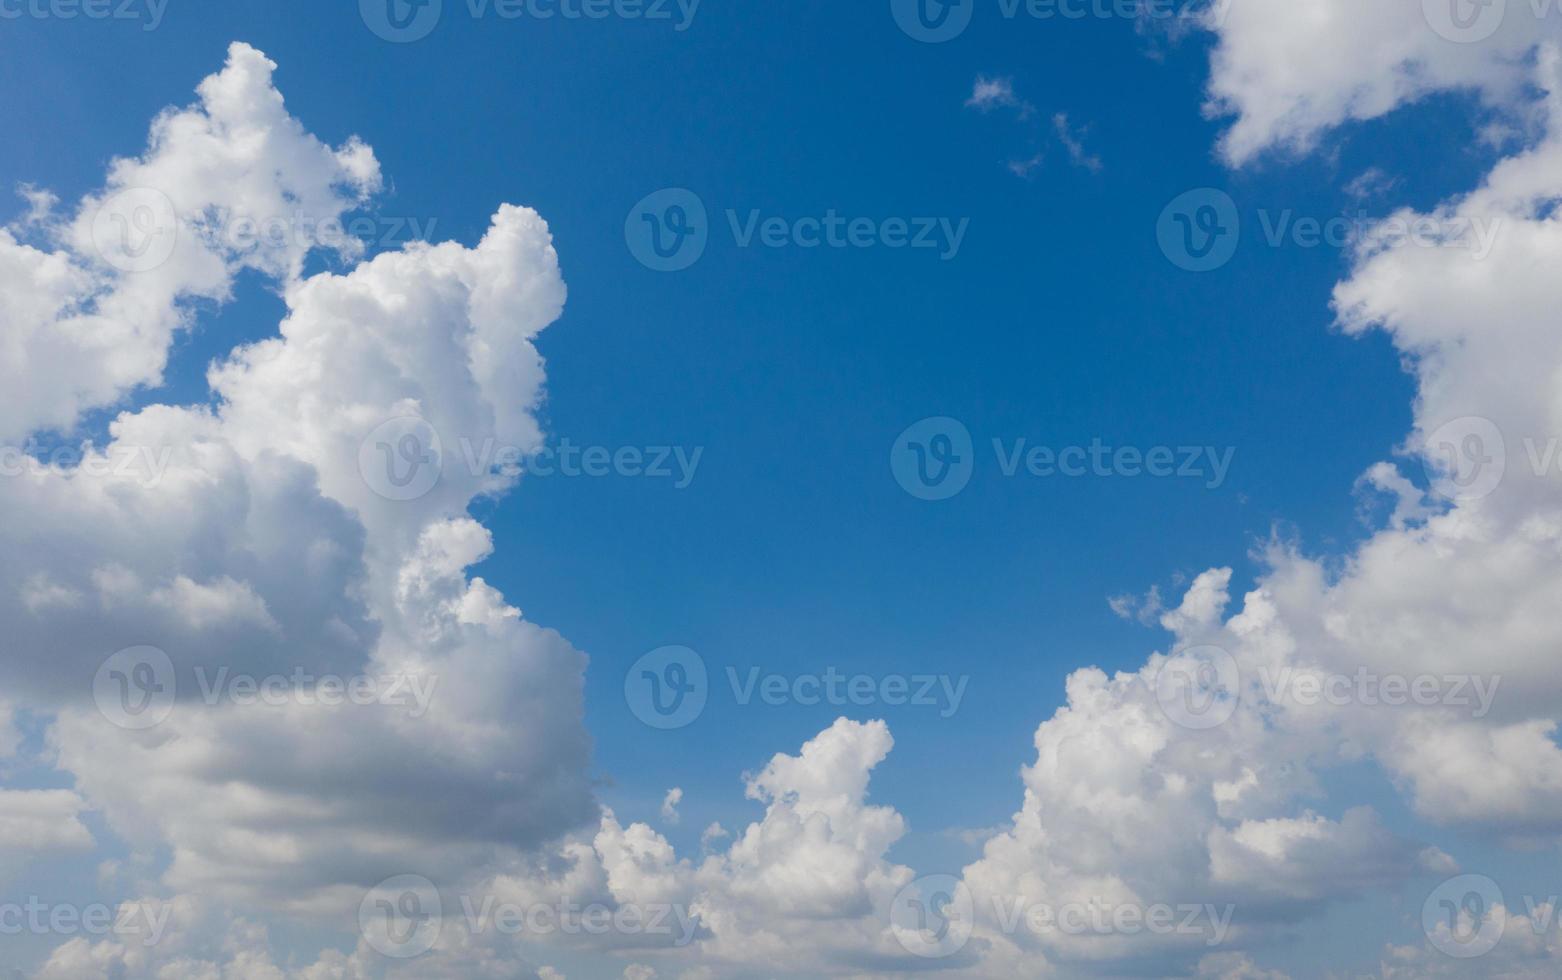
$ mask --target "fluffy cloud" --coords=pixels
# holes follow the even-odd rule
[[[571,843],[560,854],[556,872],[501,876],[493,882],[493,894],[518,907],[595,906],[611,910],[634,908],[640,913],[668,910],[667,929],[611,937],[594,943],[657,950],[680,968],[705,966],[722,976],[751,964],[787,962],[789,969],[806,972],[916,967],[917,961],[893,939],[887,914],[895,894],[914,877],[912,870],[886,861],[887,850],[906,832],[903,818],[892,808],[867,803],[869,774],[890,752],[894,741],[883,722],[859,723],[841,719],[804,745],[797,755],[778,754],[762,770],[747,777],[747,796],[765,805],[765,815],[738,834],[725,851],[709,854],[698,864],[678,857],[669,842],[644,823],[621,824],[612,812],[604,812],[596,836]],[[561,932],[554,941],[579,940]]]
[[[264,929],[226,918],[228,908],[316,917],[346,928],[368,888],[391,875],[422,871],[456,883],[594,820],[580,692],[586,658],[556,634],[532,624],[466,568],[489,555],[492,540],[464,511],[476,496],[502,492],[514,475],[462,460],[465,446],[535,446],[544,369],[531,340],[561,312],[565,291],[546,224],[531,210],[504,205],[477,246],[420,244],[303,279],[308,233],[356,206],[380,181],[372,152],[357,140],[331,151],[286,113],[268,59],[236,44],[224,69],[201,84],[199,106],[158,117],[145,157],[114,161],[105,191],[88,197],[71,223],[30,222],[55,236],[54,252],[0,239],[10,371],[49,384],[7,390],[13,434],[74,423],[84,409],[113,403],[136,385],[155,383],[190,298],[224,298],[237,271],[250,268],[275,279],[289,310],[277,337],[236,351],[211,369],[212,408],[156,405],[120,415],[76,467],[23,466],[0,484],[7,513],[0,598],[19,656],[5,658],[4,679],[37,712],[52,712],[48,750],[80,792],[6,796],[1,820],[31,852],[91,843],[75,814],[89,804],[139,853],[169,853],[158,884],[185,917],[193,951],[77,941],[59,949],[46,975],[210,975],[268,976]],[[109,653],[143,644],[165,651],[170,662],[156,689],[178,692],[165,721],[141,731],[116,727],[93,678]],[[418,416],[446,439],[435,485],[417,499],[395,499],[363,460],[377,426],[401,416]],[[100,207],[131,187],[167,196],[177,215],[172,251],[152,268],[101,254]],[[237,244],[228,234],[239,219],[283,222],[298,234]],[[325,674],[382,685],[374,698],[326,700]],[[219,958],[200,949],[225,930],[240,934]],[[252,684],[276,680],[280,698],[256,701]],[[337,251],[356,261],[362,247],[346,242]]]
[[[1525,103],[1522,92],[1529,79],[1523,59],[1542,39],[1562,37],[1559,21],[1528,2],[1461,3],[1456,0],[1410,0],[1388,3],[1327,0],[1297,4],[1286,0],[1240,0],[1209,5],[1204,25],[1219,36],[1212,58],[1208,110],[1211,115],[1237,117],[1220,145],[1227,160],[1240,165],[1266,149],[1307,150],[1329,129],[1350,121],[1373,119],[1437,91],[1469,91],[1491,105],[1511,108]]]
[[[79,818],[87,803],[76,793],[68,790],[0,790],[0,884],[25,865],[36,861],[89,851],[95,843],[91,833]]]
[[[0,229],[0,322],[8,341],[0,351],[0,386],[10,393],[0,439],[15,440],[41,429],[69,429],[85,410],[112,405],[136,387],[160,382],[172,335],[191,322],[185,300],[226,300],[237,272],[249,268],[277,278],[296,277],[309,250],[319,243],[319,232],[378,188],[381,174],[371,150],[356,140],[333,150],[310,135],[288,113],[270,78],[276,66],[252,47],[234,44],[225,70],[200,84],[198,105],[163,113],[153,124],[145,155],[113,160],[104,189],[84,199],[72,217],[57,222],[43,217],[50,198],[32,191],[33,211],[21,228]],[[287,228],[277,237],[247,233],[246,228]],[[346,240],[332,243],[351,259],[359,249]],[[46,237],[40,246],[17,240],[18,232]]]
[[[1258,962],[1263,945],[1334,904],[1458,868],[1435,844],[1394,834],[1372,809],[1325,797],[1323,772],[1367,759],[1384,769],[1427,821],[1500,842],[1555,847],[1562,838],[1562,683],[1554,668],[1562,547],[1557,471],[1532,465],[1562,423],[1562,344],[1557,335],[1562,100],[1551,94],[1536,113],[1528,91],[1562,92],[1550,50],[1531,59],[1539,29],[1512,9],[1485,44],[1456,44],[1428,26],[1427,9],[1258,3],[1227,10],[1212,66],[1212,106],[1236,117],[1224,149],[1237,162],[1270,147],[1305,148],[1333,125],[1376,116],[1435,90],[1466,89],[1544,129],[1475,188],[1427,215],[1441,228],[1498,227],[1489,255],[1380,236],[1364,242],[1334,300],[1345,331],[1385,330],[1418,375],[1414,428],[1398,455],[1362,478],[1397,501],[1388,522],[1338,563],[1272,541],[1258,586],[1234,602],[1229,569],[1200,574],[1176,606],[1122,607],[1161,624],[1172,639],[1137,671],[1078,670],[1066,681],[1067,705],[1037,727],[1019,809],[959,877],[972,902],[970,943],[948,960],[920,960],[891,919],[917,874],[888,856],[908,828],[894,807],[870,802],[869,777],[894,746],[887,725],[844,719],[745,778],[762,816],[731,837],[713,825],[696,861],[643,822],[624,823],[591,799],[581,694],[585,657],[468,572],[493,546],[467,506],[506,489],[515,475],[462,459],[488,445],[536,446],[545,371],[533,340],[561,311],[566,292],[545,222],[530,210],[503,205],[478,244],[418,244],[367,259],[343,244],[344,271],[301,275],[314,238],[242,245],[219,233],[236,215],[338,217],[378,186],[378,165],[360,142],[329,149],[287,115],[264,56],[239,44],[194,107],[159,117],[144,157],[114,163],[106,187],[58,222],[43,191],[22,224],[0,233],[0,315],[12,343],[0,361],[12,437],[70,425],[157,379],[192,299],[223,299],[243,268],[273,277],[288,307],[277,334],[212,366],[212,407],[153,406],[120,415],[83,465],[0,480],[4,525],[0,597],[19,654],[2,663],[7,690],[50,718],[48,750],[75,790],[0,791],[0,874],[31,857],[84,852],[95,844],[80,815],[91,807],[137,855],[167,854],[129,912],[168,923],[165,942],[73,939],[54,950],[40,977],[559,977],[510,937],[467,929],[450,913],[425,958],[388,962],[365,940],[305,957],[274,954],[271,922],[349,930],[364,895],[393,874],[425,875],[453,901],[670,913],[667,932],[555,930],[535,944],[619,954],[625,976],[714,976],[783,967],[804,974],[904,974],[931,967],[975,977],[1153,972],[1234,980],[1282,980]],[[107,653],[141,643],[167,651],[179,695],[165,721],[141,732],[117,728],[92,701],[94,673]],[[1562,950],[1537,922],[1550,907],[1501,914],[1508,937],[1486,960],[1453,968],[1432,948],[1390,946],[1381,976],[1553,976]],[[336,704],[198,697],[217,670],[260,676],[297,669],[394,679],[428,698]],[[108,203],[132,187],[166,194],[177,218],[170,254],[153,269],[103,239],[103,223],[126,232],[147,214]],[[1193,930],[1059,929],[1003,910],[1105,907],[1200,909]],[[395,463],[401,436],[369,438],[384,422],[412,415],[441,436],[443,451],[418,443],[440,477],[408,500],[388,491],[373,467]],[[1389,707],[1352,686],[1343,700],[1303,696],[1345,677],[1456,678],[1476,672],[1501,684]],[[1506,447],[1468,439],[1473,416],[1505,436]],[[8,712],[0,718],[0,750],[18,746]],[[1460,469],[1506,462],[1497,482]]]

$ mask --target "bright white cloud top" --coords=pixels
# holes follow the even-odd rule
[[[745,779],[764,816],[727,838],[713,828],[702,856],[682,856],[648,823],[623,823],[593,798],[581,696],[586,657],[468,572],[493,546],[467,506],[508,488],[511,475],[446,466],[437,486],[411,500],[389,499],[363,471],[364,438],[388,420],[415,416],[476,443],[537,447],[545,373],[533,339],[560,315],[567,295],[546,223],[532,210],[503,204],[476,246],[415,244],[373,257],[302,231],[279,242],[236,242],[226,231],[242,219],[316,229],[364,204],[382,183],[373,150],[355,140],[333,150],[287,113],[264,54],[238,43],[191,107],[158,116],[143,156],[113,162],[103,188],[64,213],[43,193],[30,218],[0,233],[1,437],[19,441],[156,386],[195,299],[227,300],[246,269],[271,278],[287,304],[275,337],[235,350],[210,371],[213,407],[152,404],[118,416],[94,459],[132,461],[107,473],[38,471],[0,482],[1,610],[25,656],[0,662],[8,698],[49,718],[49,745],[74,790],[0,791],[0,874],[99,846],[81,816],[91,811],[138,856],[121,913],[163,923],[155,945],[134,935],[63,942],[40,977],[556,977],[549,949],[619,955],[626,976],[723,976],[785,968],[804,975],[1094,976],[1136,970],[1233,979],[1279,977],[1258,964],[1283,924],[1415,877],[1461,870],[1453,843],[1400,838],[1373,809],[1323,797],[1329,769],[1371,759],[1431,825],[1552,855],[1562,843],[1562,677],[1554,666],[1562,641],[1562,505],[1556,468],[1534,467],[1526,447],[1562,429],[1562,223],[1562,75],[1534,20],[1513,16],[1481,43],[1456,43],[1429,28],[1418,5],[1274,2],[1232,4],[1219,24],[1210,88],[1212,110],[1235,116],[1221,149],[1237,165],[1270,148],[1307,149],[1333,128],[1441,90],[1473,90],[1529,136],[1470,193],[1440,205],[1438,216],[1497,223],[1491,254],[1369,240],[1334,298],[1344,330],[1386,330],[1414,368],[1420,389],[1402,463],[1464,447],[1472,416],[1488,420],[1507,441],[1501,484],[1425,497],[1388,462],[1367,483],[1401,495],[1395,518],[1335,567],[1274,541],[1260,585],[1232,607],[1228,570],[1208,570],[1160,620],[1173,639],[1134,673],[1074,672],[1065,707],[1039,724],[1014,815],[971,865],[935,885],[960,916],[952,935],[928,942],[906,911],[932,894],[888,854],[908,828],[893,806],[871,799],[870,776],[894,746],[884,722],[842,720]],[[203,704],[195,678],[300,668],[399,681],[423,697],[336,703]],[[1556,977],[1562,948],[1526,925],[1539,909],[1494,908],[1510,938],[1485,957],[1461,964],[1428,947],[1385,947],[1380,976]],[[181,698],[163,723],[140,731],[115,725],[93,702],[102,657],[148,637],[167,653]],[[1339,677],[1468,675],[1493,679],[1400,708],[1300,696]],[[641,926],[516,936],[472,925],[469,909],[596,907]],[[445,916],[401,938],[359,921],[383,897],[395,912],[409,874],[437,886]],[[1039,915],[1100,906],[1171,910],[1179,928],[1076,929]],[[302,966],[272,936],[302,923],[338,938]],[[309,251],[334,247],[347,270],[303,275]],[[8,711],[0,715],[0,753],[17,751]],[[149,217],[167,238],[128,245]]]

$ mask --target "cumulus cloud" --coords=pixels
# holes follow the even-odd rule
[[[27,193],[31,208],[19,227],[0,229],[0,323],[9,341],[0,352],[0,383],[9,393],[0,439],[17,440],[41,429],[70,430],[85,410],[113,405],[136,387],[160,382],[172,336],[191,324],[188,300],[226,300],[238,272],[249,268],[277,278],[296,277],[322,223],[334,222],[380,187],[379,166],[371,150],[355,139],[333,149],[306,132],[287,112],[271,78],[276,65],[248,45],[234,45],[226,70],[202,82],[196,105],[163,113],[153,124],[144,155],[113,160],[103,189],[83,199],[70,217],[52,220],[53,195],[34,188]],[[288,226],[294,233],[274,238],[231,234],[239,224]],[[349,240],[337,244],[349,259],[357,252]],[[18,239],[18,233],[40,240],[35,245]]]
[[[1458,870],[1454,853],[1391,828],[1374,809],[1324,793],[1326,771],[1370,759],[1431,826],[1524,847],[1562,843],[1562,681],[1556,671],[1562,532],[1555,468],[1536,465],[1562,420],[1562,341],[1558,341],[1562,111],[1557,60],[1520,12],[1480,44],[1454,45],[1417,10],[1275,3],[1234,4],[1217,26],[1211,109],[1235,118],[1222,149],[1236,163],[1269,148],[1305,149],[1341,122],[1371,119],[1437,90],[1468,90],[1523,121],[1530,138],[1471,191],[1398,221],[1500,230],[1484,255],[1463,247],[1457,229],[1433,244],[1379,232],[1363,239],[1333,300],[1345,332],[1385,331],[1417,376],[1413,429],[1397,452],[1365,473],[1361,488],[1393,497],[1394,512],[1342,559],[1270,541],[1256,586],[1234,598],[1231,569],[1204,571],[1170,607],[1158,595],[1113,603],[1122,616],[1157,622],[1170,638],[1136,670],[1079,669],[1066,680],[1066,705],[1038,726],[1018,808],[956,879],[973,902],[962,952],[931,965],[908,948],[891,912],[918,874],[889,856],[908,828],[895,807],[870,800],[870,778],[895,743],[886,724],[843,719],[743,779],[759,817],[733,835],[713,823],[690,858],[645,823],[624,823],[592,799],[581,697],[585,656],[469,572],[494,546],[468,505],[509,488],[513,472],[456,465],[456,444],[536,446],[545,373],[534,339],[561,311],[566,293],[546,224],[532,211],[504,204],[479,243],[418,244],[371,257],[341,245],[345,269],[303,277],[304,257],[322,241],[239,247],[212,232],[237,213],[338,215],[361,204],[381,179],[371,150],[356,140],[331,150],[287,114],[264,55],[238,44],[193,107],[160,115],[144,157],[114,162],[105,187],[62,218],[48,192],[33,191],[28,217],[0,235],[0,314],[11,337],[0,379],[47,379],[6,387],[11,437],[65,427],[159,379],[175,332],[189,326],[191,299],[224,299],[240,270],[271,277],[288,307],[276,336],[234,351],[210,369],[211,406],[154,405],[118,416],[85,458],[128,465],[34,470],[2,481],[1,598],[20,655],[2,662],[7,693],[48,716],[48,749],[72,790],[0,790],[0,875],[30,859],[90,851],[89,808],[138,855],[167,854],[120,913],[167,925],[165,942],[74,938],[53,950],[39,977],[559,977],[509,938],[464,930],[448,915],[427,957],[390,964],[362,939],[295,956],[275,952],[271,924],[307,922],[350,934],[360,901],[388,876],[421,874],[454,900],[663,914],[667,930],[553,931],[537,944],[619,955],[624,976],[722,976],[782,965],[801,974],[896,975],[931,966],[974,977],[1132,973],[1275,980],[1261,948],[1337,904]],[[198,697],[212,671],[285,672],[294,667],[396,679],[431,696],[415,702],[249,704]],[[1560,956],[1546,906],[1500,913],[1509,938],[1473,969],[1420,946],[1387,946],[1380,976],[1554,976]],[[166,651],[178,692],[166,721],[141,731],[117,728],[93,698],[94,673],[107,654],[140,643]],[[444,451],[421,443],[440,475],[423,493],[397,500],[364,466],[366,438],[386,421],[410,415],[441,435]],[[126,238],[101,242],[103,223],[124,233],[153,212],[112,211],[118,193],[153,188],[173,202],[172,250],[157,268],[137,270]],[[1191,930],[1071,930],[1006,909],[1195,909]],[[1384,676],[1435,678],[1432,700],[1386,705],[1360,684]],[[1012,88],[990,80],[972,93],[977,109],[1018,103]],[[1346,698],[1307,697],[1345,678]],[[1,712],[0,750],[20,744]],[[663,818],[675,823],[680,789],[665,798]]]
[[[1211,4],[1203,14],[1204,26],[1218,36],[1212,58],[1207,111],[1214,117],[1236,117],[1220,144],[1226,159],[1238,165],[1271,148],[1300,153],[1312,148],[1325,132],[1346,122],[1375,119],[1435,92],[1472,92],[1489,106],[1511,109],[1525,105],[1524,89],[1530,80],[1524,58],[1541,40],[1562,38],[1561,22],[1529,3],[1456,4],[1427,2],[1361,3],[1350,0],[1322,0],[1301,4],[1280,0]]]
[[[458,881],[594,820],[580,693],[586,658],[555,633],[530,623],[469,568],[492,551],[488,532],[464,514],[473,498],[503,492],[515,474],[454,464],[461,444],[536,445],[544,369],[531,340],[561,312],[565,291],[546,224],[532,211],[504,204],[476,246],[416,244],[366,260],[354,243],[334,245],[349,269],[302,277],[308,234],[237,245],[225,234],[240,217],[315,229],[359,204],[380,182],[372,151],[356,139],[332,151],[287,114],[264,55],[236,43],[223,70],[201,84],[199,105],[158,117],[145,156],[114,161],[105,189],[84,199],[72,220],[50,227],[51,252],[0,233],[0,309],[11,344],[2,370],[49,383],[7,388],[9,434],[72,425],[86,408],[111,404],[137,385],[155,384],[190,298],[223,299],[242,268],[273,278],[288,308],[276,337],[237,350],[211,368],[212,406],[153,405],[119,415],[75,467],[26,466],[0,483],[6,521],[0,599],[17,651],[0,669],[33,710],[50,714],[49,751],[78,791],[6,796],[1,820],[31,852],[91,843],[75,814],[90,805],[132,848],[170,856],[155,885],[197,925],[181,930],[197,946],[239,929],[254,957],[214,959],[235,975],[266,976],[264,929],[226,920],[223,908],[314,916],[343,929],[368,888],[390,875],[419,871]],[[436,486],[417,500],[390,500],[359,454],[375,427],[399,416],[418,416],[450,440]],[[169,657],[155,689],[177,692],[166,720],[142,731],[116,726],[93,676],[111,652],[147,645]],[[166,196],[175,211],[171,251],[153,268],[105,254],[93,221],[126,189]],[[154,953],[123,944],[72,942],[58,950],[45,975],[196,975],[207,954],[171,967],[177,942]],[[325,674],[421,692],[419,699],[326,700]],[[281,682],[281,700],[243,700],[232,680]]]

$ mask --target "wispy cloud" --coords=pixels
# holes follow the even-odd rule
[[[1081,138],[1082,132],[1078,134],[1071,130],[1067,114],[1060,112],[1052,116],[1054,129],[1059,140],[1067,150],[1072,164],[1098,174],[1102,168],[1102,163],[1099,157],[1086,151]]]
[[[965,103],[966,107],[985,113],[1001,108],[1015,109],[1021,119],[1028,118],[1034,111],[1034,107],[1028,102],[1018,97],[1015,92],[1012,79],[1007,77],[994,77],[978,76],[973,85],[972,93]]]

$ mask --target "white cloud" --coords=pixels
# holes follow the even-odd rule
[[[679,824],[680,816],[677,809],[683,798],[683,789],[675,787],[669,790],[664,798],[660,811],[663,821],[671,825]]]
[[[240,267],[274,277],[288,308],[278,336],[238,350],[212,369],[213,408],[158,405],[120,415],[81,468],[31,470],[0,482],[0,503],[12,517],[1,532],[0,604],[26,657],[7,657],[0,671],[35,711],[53,712],[49,748],[80,791],[50,800],[92,805],[133,848],[172,855],[157,884],[177,897],[199,894],[202,915],[220,923],[223,908],[316,915],[344,928],[370,884],[415,869],[455,884],[595,819],[580,695],[585,658],[558,635],[527,622],[489,585],[464,573],[492,549],[489,533],[464,515],[474,497],[502,491],[512,478],[459,466],[460,442],[535,445],[544,371],[531,339],[560,313],[565,291],[546,225],[534,212],[504,204],[477,246],[418,244],[307,279],[300,278],[307,238],[236,249],[211,240],[233,215],[304,216],[303,228],[340,215],[380,182],[372,151],[355,141],[331,151],[287,115],[264,55],[236,44],[223,71],[200,84],[200,106],[158,117],[146,157],[113,163],[106,191],[86,198],[53,253],[0,239],[0,281],[10,334],[24,338],[6,368],[50,384],[9,388],[7,417],[17,431],[71,422],[83,408],[112,402],[134,385],[156,382],[186,296],[223,297]],[[424,715],[403,704],[239,703],[203,698],[202,685],[218,671],[260,678],[308,673],[409,678],[434,694]],[[175,200],[179,245],[158,269],[115,273],[89,254],[96,202],[125,187],[150,188]],[[93,671],[114,650],[149,643],[169,653],[180,698],[167,721],[143,733],[118,729],[93,706]],[[450,440],[439,485],[417,501],[388,501],[359,470],[359,445],[380,422],[416,411]],[[76,943],[57,954],[67,962],[135,960],[137,953]],[[148,457],[125,449],[169,449],[162,472],[147,472]],[[101,311],[85,326],[66,314],[89,299]],[[137,462],[127,473],[88,464],[124,457]]]
[[[560,312],[566,293],[546,224],[533,211],[502,205],[479,244],[413,245],[303,280],[304,242],[239,250],[201,238],[219,211],[341,213],[379,184],[378,166],[361,142],[330,150],[286,114],[263,55],[236,45],[223,72],[202,84],[200,107],[160,116],[146,157],[114,164],[106,187],[60,224],[42,191],[23,226],[0,233],[0,288],[14,345],[0,380],[40,377],[51,387],[7,386],[13,436],[61,425],[157,380],[189,297],[224,298],[238,269],[254,268],[278,282],[288,311],[277,336],[237,351],[212,369],[213,408],[155,405],[119,416],[95,459],[127,447],[174,447],[160,475],[39,472],[0,482],[1,541],[0,604],[25,655],[0,665],[7,688],[53,716],[48,745],[75,790],[0,791],[1,872],[18,856],[81,853],[95,844],[79,815],[91,806],[136,853],[171,855],[131,907],[169,916],[169,938],[154,948],[113,940],[62,943],[40,976],[108,978],[514,976],[534,970],[516,944],[447,927],[428,959],[389,968],[364,946],[306,957],[274,955],[266,923],[299,920],[347,931],[365,890],[394,873],[421,873],[470,898],[675,908],[685,932],[548,937],[549,942],[634,957],[623,975],[719,975],[780,964],[803,973],[898,974],[924,965],[896,942],[886,910],[916,873],[888,857],[908,828],[894,807],[869,801],[869,777],[894,746],[886,724],[842,720],[745,779],[763,815],[732,837],[713,823],[694,861],[643,822],[625,826],[591,799],[581,697],[584,656],[466,571],[493,549],[467,505],[507,488],[511,477],[448,465],[427,495],[390,501],[358,469],[364,435],[396,415],[421,414],[449,443],[535,445],[545,372],[533,339]],[[1394,462],[1373,466],[1362,484],[1395,496],[1388,523],[1336,564],[1272,541],[1257,585],[1233,606],[1230,569],[1205,571],[1171,610],[1152,600],[1115,604],[1124,616],[1158,616],[1172,641],[1136,671],[1079,670],[1066,680],[1067,705],[1037,727],[1019,809],[962,874],[977,903],[976,935],[962,956],[938,965],[969,976],[1096,975],[1128,966],[1224,980],[1283,980],[1248,955],[1287,924],[1456,865],[1437,845],[1392,833],[1373,810],[1323,796],[1324,770],[1369,758],[1387,771],[1425,820],[1501,842],[1555,846],[1562,837],[1558,594],[1562,587],[1562,519],[1554,474],[1531,471],[1524,442],[1562,426],[1562,340],[1558,340],[1562,108],[1548,103],[1549,129],[1431,217],[1499,229],[1487,256],[1377,235],[1363,244],[1334,299],[1345,331],[1385,330],[1418,376],[1414,427],[1399,457],[1416,464],[1448,420],[1480,415],[1510,437],[1504,481],[1481,498],[1433,499]],[[1511,20],[1489,45],[1450,46],[1412,12],[1278,3],[1234,4],[1221,28],[1210,90],[1219,109],[1237,115],[1224,149],[1237,162],[1270,147],[1304,148],[1341,121],[1371,118],[1434,90],[1464,87],[1529,118],[1524,81],[1557,91],[1555,57],[1522,64],[1535,34]],[[139,734],[116,729],[91,705],[91,673],[109,651],[147,641],[167,649],[181,678],[220,664],[261,673],[293,666],[414,676],[438,692],[423,716],[397,705],[206,705],[186,695],[163,725]],[[990,910],[1016,898],[1033,903],[1236,907],[1227,948],[1212,950],[1208,934],[1077,934],[1004,926]],[[1450,703],[1382,710],[1363,701],[1308,703],[1269,688],[1274,676],[1353,676],[1358,672],[1502,676],[1488,714]],[[132,185],[165,189],[182,214],[176,251],[155,271],[121,273],[90,254],[96,202]],[[1230,719],[1209,728],[1179,724],[1160,695],[1162,678],[1208,665],[1208,647],[1227,651],[1237,673]],[[1554,976],[1562,949],[1505,908],[1511,940],[1478,967],[1484,976]],[[1428,949],[1391,946],[1382,977],[1460,975]],[[1019,104],[1011,88],[991,79],[972,93],[977,108]],[[17,238],[42,228],[56,237],[47,249]],[[17,749],[8,710],[0,750]],[[662,811],[673,822],[682,793],[673,789]]]
[[[93,836],[80,819],[80,814],[87,808],[84,799],[70,790],[0,790],[0,883],[27,864],[90,850],[94,844]]]
[[[965,106],[986,113],[998,108],[1014,108],[1022,118],[1029,115],[1034,108],[1016,95],[1012,79],[1005,77],[978,76],[973,85],[971,94],[965,102]]]
[[[321,221],[337,220],[380,186],[379,167],[370,149],[354,139],[334,150],[315,139],[288,115],[270,79],[275,65],[250,46],[234,44],[225,70],[201,83],[197,105],[164,113],[154,122],[144,156],[113,160],[104,190],[84,199],[69,220],[54,222],[49,217],[54,198],[45,191],[29,189],[30,212],[19,227],[0,229],[0,292],[7,296],[0,318],[8,342],[0,352],[0,388],[10,392],[0,440],[14,441],[40,429],[70,429],[85,410],[113,405],[134,388],[159,383],[173,334],[189,324],[188,299],[228,299],[235,274],[248,267],[280,279],[295,279]],[[287,224],[296,234],[246,243],[226,233],[239,220]],[[44,238],[37,246],[17,238],[17,233]],[[315,224],[299,224],[298,214],[308,215]],[[343,244],[344,257],[353,258],[355,249]]]
[[[1528,2],[1463,5],[1435,2],[1362,3],[1357,0],[1317,0],[1303,4],[1284,0],[1241,0],[1209,6],[1203,24],[1219,36],[1212,58],[1208,110],[1211,115],[1237,117],[1220,144],[1226,159],[1240,165],[1266,149],[1310,150],[1325,132],[1348,121],[1377,119],[1400,106],[1440,91],[1470,91],[1490,105],[1522,106],[1528,77],[1523,56],[1544,38],[1562,38],[1555,16],[1537,16]],[[1450,10],[1479,15],[1470,32],[1460,32],[1452,20],[1441,20]],[[1490,37],[1480,38],[1493,16],[1496,24]]]
[[[1085,150],[1081,134],[1071,128],[1067,114],[1060,112],[1053,115],[1052,120],[1054,130],[1059,140],[1065,148],[1073,165],[1094,173],[1101,172],[1102,163],[1099,157]]]

